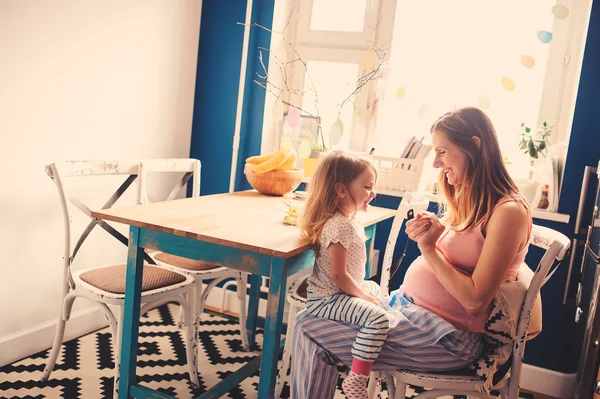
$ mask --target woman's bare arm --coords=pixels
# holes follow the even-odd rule
[[[432,221],[432,227],[418,238],[419,246],[423,255],[441,283],[452,296],[457,299],[470,315],[476,315],[486,310],[502,284],[505,274],[518,251],[526,245],[529,222],[529,217],[527,212],[521,205],[514,202],[507,202],[497,207],[488,221],[483,249],[472,276],[468,276],[450,264],[440,252],[435,247],[436,240],[426,239],[431,230],[435,236],[435,224],[440,222]]]

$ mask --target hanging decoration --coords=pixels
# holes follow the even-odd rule
[[[537,32],[537,36],[540,41],[541,42],[545,44],[549,43],[552,39],[553,36],[551,32],[543,30],[541,30]]]
[[[373,49],[369,49],[363,56],[362,60],[362,64],[364,69],[366,73],[372,72],[376,67],[379,63],[378,61],[379,61],[377,56]]]
[[[398,89],[395,94],[397,99],[399,99],[403,98],[406,93],[406,88],[404,87],[402,87]]]
[[[282,138],[281,144],[280,145],[280,149],[292,150],[293,143],[291,137],[288,135],[284,135]]]
[[[524,67],[529,69],[533,67],[535,64],[535,60],[532,56],[528,55],[521,55],[521,62]]]
[[[503,88],[507,91],[510,92],[514,90],[515,88],[515,84],[513,80],[511,78],[507,77],[502,77],[501,83]]]
[[[296,127],[300,122],[300,110],[294,107],[290,107],[290,108],[287,115],[287,121],[288,125],[292,127]]]
[[[485,95],[481,95],[479,98],[478,103],[480,108],[485,110],[490,108],[490,103],[489,98]]]
[[[391,74],[391,67],[387,66],[385,67],[384,67],[380,70],[380,74],[379,78],[382,80],[386,80]]]
[[[343,134],[343,124],[342,120],[338,118],[338,119],[331,127],[329,133],[329,139],[331,144],[333,145],[337,145],[341,139],[341,138]]]
[[[565,19],[568,17],[569,13],[569,9],[566,7],[562,5],[556,5],[552,7],[552,12],[555,18],[560,19]]]
[[[303,139],[298,148],[298,154],[301,159],[308,159],[312,152],[310,143],[307,139]]]

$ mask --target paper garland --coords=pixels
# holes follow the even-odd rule
[[[290,108],[287,115],[287,121],[288,125],[292,127],[296,127],[300,122],[300,112],[297,108],[291,107]]]

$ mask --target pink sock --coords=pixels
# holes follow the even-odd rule
[[[362,360],[354,358],[353,359],[351,369],[354,373],[364,375],[369,375],[371,370],[372,362]]]

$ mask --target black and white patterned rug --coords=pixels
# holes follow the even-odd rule
[[[178,309],[177,305],[171,304],[152,310],[141,317],[137,374],[138,381],[151,388],[159,390],[182,399],[192,398],[198,396],[256,356],[258,352],[242,352],[237,320],[212,314],[204,314],[200,333],[199,372],[200,387],[194,390],[188,377],[184,341],[174,322]],[[68,342],[63,345],[54,370],[47,382],[39,382],[49,354],[48,350],[0,368],[0,398],[21,399],[45,398],[60,399],[112,399],[113,373],[112,344],[109,328],[101,330]],[[245,380],[225,397],[240,399],[257,397],[258,374]],[[346,398],[340,390],[341,378],[335,398]],[[262,343],[262,330],[257,333],[258,348]],[[282,399],[290,396],[287,384],[282,394]],[[409,399],[416,391],[408,388]]]

